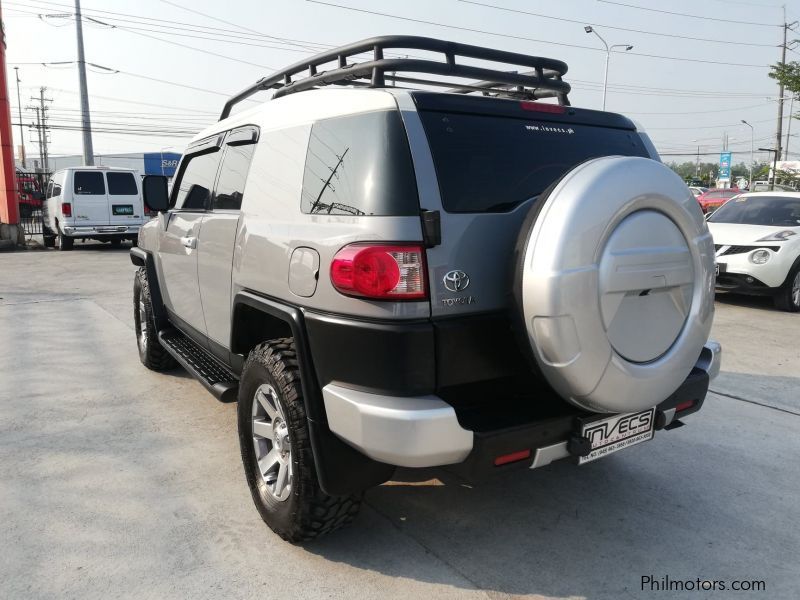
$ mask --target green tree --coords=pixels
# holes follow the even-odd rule
[[[792,93],[796,93],[800,92],[800,62],[794,61],[786,63],[779,63],[771,66],[769,76],[784,85],[785,89]]]

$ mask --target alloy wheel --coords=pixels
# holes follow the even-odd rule
[[[253,442],[259,473],[265,484],[269,494],[277,500],[284,501],[290,497],[292,489],[293,471],[288,425],[286,418],[274,387],[269,384],[263,384],[256,391],[252,407],[252,422]]]

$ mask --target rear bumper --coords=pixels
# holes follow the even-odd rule
[[[77,238],[88,238],[109,237],[124,236],[133,237],[137,236],[142,225],[99,225],[97,226],[62,226],[62,231],[65,236]]]
[[[323,387],[322,391],[330,431],[372,459],[389,464],[407,467],[426,467],[458,464],[458,471],[470,479],[476,479],[493,471],[504,470],[520,465],[538,467],[571,455],[566,446],[576,429],[574,412],[528,424],[492,431],[474,432],[462,427],[452,406],[436,395],[405,397],[366,392],[331,383]],[[710,382],[720,371],[721,345],[710,341],[704,347],[693,370],[678,390],[656,407],[656,429],[670,427],[676,419],[698,411],[702,405]],[[521,450],[531,450],[529,459],[498,467],[494,467],[494,458]],[[684,409],[676,410],[683,403]]]

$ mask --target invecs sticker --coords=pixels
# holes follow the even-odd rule
[[[556,126],[546,125],[525,125],[525,129],[531,131],[543,132],[560,133],[564,134],[571,135],[576,133],[573,128],[569,128]]]

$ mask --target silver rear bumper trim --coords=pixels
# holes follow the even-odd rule
[[[709,377],[709,382],[713,381],[718,375],[720,370],[721,364],[722,347],[720,343],[712,340],[709,340],[702,349],[700,356],[695,366],[705,371]]]
[[[388,464],[406,467],[427,467],[457,463],[465,459],[473,448],[473,433],[460,427],[453,408],[438,397],[433,395],[411,397],[398,397],[364,392],[329,383],[322,389],[329,427],[337,436],[369,457]]]

